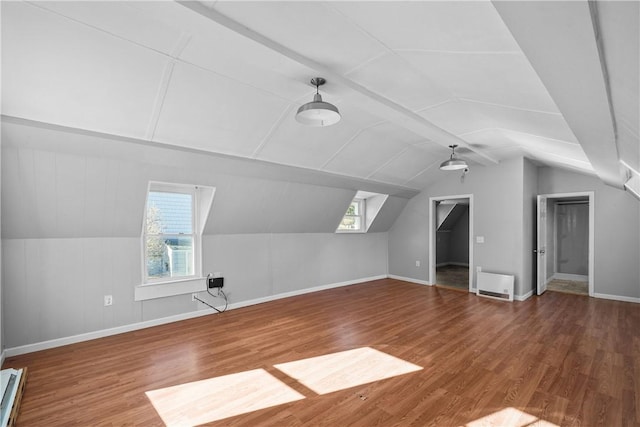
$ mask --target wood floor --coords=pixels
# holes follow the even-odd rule
[[[555,279],[550,281],[547,285],[547,290],[562,292],[580,295],[588,295],[589,291],[588,287],[589,285],[587,281],[575,281],[569,280]]]
[[[203,424],[237,426],[409,426],[549,426],[640,426],[640,305],[551,292],[522,302],[500,302],[460,292],[386,279],[271,302],[217,314],[6,359],[4,366],[28,366],[29,375],[17,426],[149,426]],[[230,417],[220,419],[222,409],[229,410]],[[372,379],[379,373],[384,379]]]
[[[469,290],[469,266],[448,265],[436,267],[436,285],[439,286],[452,288],[468,292]]]

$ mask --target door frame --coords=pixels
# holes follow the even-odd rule
[[[473,194],[464,194],[462,195],[455,195],[431,197],[429,199],[429,275],[429,285],[435,285],[436,275],[436,239],[435,237],[437,232],[436,203],[442,201],[457,199],[469,199],[469,283],[468,288],[469,292],[475,292],[473,285],[474,271],[473,255],[474,251],[473,239],[474,233],[473,229],[474,221]]]
[[[561,193],[541,194],[537,197],[545,198],[547,203],[552,200],[562,199],[576,197],[588,197],[589,221],[589,234],[588,245],[589,249],[588,258],[588,292],[590,297],[593,297],[595,292],[594,287],[594,234],[595,222],[594,218],[595,206],[595,191],[585,191],[581,192]],[[536,245],[536,269],[538,269],[539,256],[540,246],[540,228],[539,224],[537,228]],[[536,293],[540,296],[540,284],[542,280],[546,282],[546,274],[541,278],[538,272],[536,287]],[[536,215],[538,224],[541,222],[540,214],[537,209]],[[546,241],[546,236],[545,236],[546,247],[550,243]],[[555,230],[554,232],[554,240],[555,238]]]

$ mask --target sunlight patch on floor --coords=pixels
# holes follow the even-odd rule
[[[147,396],[164,422],[168,426],[189,426],[198,425],[270,407],[303,399],[306,397],[299,393],[262,369],[248,371],[197,381],[146,392]]]
[[[306,359],[275,365],[273,366],[287,375],[297,380],[308,388],[319,394],[324,394],[417,371],[423,368],[390,355],[368,347],[355,349]]]
[[[508,407],[468,423],[464,426],[469,427],[500,427],[504,426],[517,427],[558,427],[556,424],[540,419],[535,416],[512,407]]]

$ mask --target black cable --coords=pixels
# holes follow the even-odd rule
[[[211,308],[213,308],[220,313],[225,312],[228,306],[228,299],[225,293],[223,292],[221,288],[217,288],[218,290],[218,294],[217,296],[211,293],[207,285],[207,293],[209,293],[213,298],[219,297],[219,296],[221,293],[224,298],[225,302],[225,306],[222,311],[221,311],[214,307]]]
[[[217,311],[218,313],[222,313],[223,311],[220,310],[213,306],[207,302],[198,298],[199,297],[194,296],[194,300],[198,301],[204,304]],[[226,308],[225,309],[226,311]]]

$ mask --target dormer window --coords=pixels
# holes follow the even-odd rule
[[[344,232],[365,232],[365,222],[366,202],[364,199],[354,198],[350,204],[343,218],[338,227],[337,231]]]
[[[381,209],[389,196],[388,195],[364,191],[358,191],[350,203],[345,214],[339,224],[336,230],[337,233],[364,233],[368,232]]]
[[[172,282],[202,277],[201,270],[202,261],[201,248],[201,238],[205,222],[209,212],[215,189],[211,187],[166,183],[151,182],[148,189],[142,233],[143,259],[143,276],[145,284]]]

